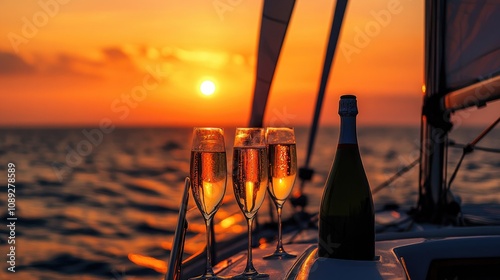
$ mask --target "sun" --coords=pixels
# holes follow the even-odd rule
[[[206,80],[202,82],[200,86],[200,90],[203,95],[209,96],[213,94],[214,94],[216,87],[213,81],[207,80]]]

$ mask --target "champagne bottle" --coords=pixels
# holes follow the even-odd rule
[[[340,136],[334,161],[326,182],[320,208],[319,233],[318,256],[332,258],[356,260],[374,260],[374,243],[375,243],[373,202],[370,187],[362,163],[357,142],[356,127],[356,116],[358,112],[355,95],[343,95],[340,100],[339,113],[341,120]]]

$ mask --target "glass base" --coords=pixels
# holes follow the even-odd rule
[[[229,279],[231,278],[216,276],[217,275],[205,274],[203,275],[191,278],[188,279],[191,280],[214,280],[225,279]]]
[[[269,279],[269,274],[259,273],[256,271],[253,272],[243,272],[243,273],[232,277],[231,279],[249,280],[254,279]]]
[[[280,250],[277,250],[273,253],[269,255],[264,256],[263,259],[267,260],[278,259],[291,259],[296,258],[296,255],[291,254],[287,253],[284,249]]]

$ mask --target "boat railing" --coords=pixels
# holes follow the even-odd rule
[[[180,280],[181,278],[182,259],[185,239],[187,229],[188,225],[187,223],[186,216],[188,205],[189,197],[190,181],[189,177],[186,177],[185,180],[184,190],[179,211],[178,223],[177,224],[173,241],[172,249],[170,254],[167,273],[165,275],[165,280]]]

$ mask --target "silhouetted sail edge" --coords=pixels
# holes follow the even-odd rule
[[[446,110],[453,111],[472,106],[482,106],[487,102],[500,98],[500,37],[498,33],[500,25],[500,0],[492,0],[478,1],[463,0],[461,1],[445,1],[444,34],[444,60],[443,64],[444,78],[444,92],[445,97],[444,106]]]
[[[249,127],[262,127],[264,114],[271,85],[281,49],[294,6],[296,0],[265,0],[263,8],[259,42],[258,51],[257,70],[250,121]]]

